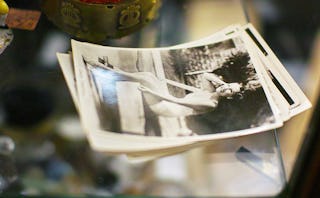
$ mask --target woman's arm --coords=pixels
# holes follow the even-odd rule
[[[183,98],[179,98],[166,94],[160,94],[148,88],[141,85],[138,89],[144,93],[148,93],[155,97],[159,102],[163,100],[166,101],[186,106],[190,107],[195,108],[195,109],[204,107],[209,108],[213,108],[217,106],[217,97],[215,97],[214,93],[204,92],[197,92],[188,94],[187,96]]]
[[[228,84],[222,80],[216,75],[212,73],[204,73],[203,75],[204,79],[205,79],[211,82],[214,86],[219,85],[221,85]]]
[[[105,69],[111,72],[112,72],[119,77],[118,80],[125,80],[130,81],[137,82],[146,87],[147,87],[152,90],[156,90],[160,92],[163,88],[163,86],[160,86],[165,82],[161,82],[153,73],[149,72],[128,72],[110,67],[104,64],[99,62],[93,61],[85,57],[83,57],[84,62],[94,67]]]

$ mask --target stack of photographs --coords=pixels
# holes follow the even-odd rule
[[[122,48],[103,46],[72,40],[72,53],[68,54],[57,53],[59,62],[91,147],[95,150],[111,154],[126,154],[131,160],[149,159],[182,152],[192,148],[209,144],[216,140],[220,139],[243,136],[266,131],[281,127],[285,121],[311,107],[310,102],[263,39],[251,24],[243,25],[232,25],[208,37],[192,42],[180,45],[162,48]]]

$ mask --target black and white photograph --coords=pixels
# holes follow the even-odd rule
[[[100,117],[103,129],[117,133],[145,136],[180,137],[217,134],[266,127],[276,124],[277,120],[251,58],[241,37],[236,37],[204,46],[178,49],[145,50],[104,48],[103,55],[81,54],[88,71],[92,87],[95,91],[98,98]]]

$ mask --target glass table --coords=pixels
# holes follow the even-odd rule
[[[86,195],[105,196],[115,194],[157,196],[185,196],[238,197],[277,196],[287,183],[279,145],[277,131],[270,131],[248,136],[217,141],[208,147],[199,148],[180,154],[142,163],[129,163],[124,156],[110,156],[93,151],[89,146],[81,129],[80,122],[57,61],[56,52],[67,52],[70,48],[70,36],[54,26],[43,14],[37,27],[34,31],[13,30],[14,40],[5,52],[0,55],[1,131],[1,144],[9,151],[1,153],[0,192],[29,195]],[[249,20],[247,14],[248,5],[236,0],[220,1],[199,1],[163,0],[157,19],[139,31],[120,39],[107,40],[102,44],[126,47],[156,47],[174,45],[198,39],[209,35],[231,24],[244,24]],[[25,5],[13,2],[12,6],[24,8]]]

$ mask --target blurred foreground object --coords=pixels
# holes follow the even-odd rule
[[[5,20],[7,15],[9,11],[9,7],[8,6],[4,0],[0,0],[0,26],[5,26]]]
[[[13,34],[11,30],[12,29],[4,28],[0,27],[0,54],[2,53],[11,42],[13,39]]]
[[[7,28],[6,24],[6,20],[9,10],[9,8],[5,1],[1,0],[0,1],[0,54],[2,53],[11,42],[13,38],[13,35],[11,30]]]
[[[7,26],[10,28],[15,29],[30,30],[34,30],[36,27],[40,18],[41,14],[41,12],[36,10],[27,10],[12,8],[10,8],[6,21]]]
[[[18,189],[18,178],[17,171],[15,167],[14,162],[11,156],[12,151],[13,152],[15,145],[12,139],[6,136],[1,136],[0,134],[0,194],[4,193],[8,193],[19,190]]]
[[[155,18],[161,0],[126,0],[110,3],[88,3],[78,0],[42,0],[42,10],[53,23],[63,30],[79,39],[95,42],[101,42],[108,38],[117,38],[125,36],[138,30]]]

